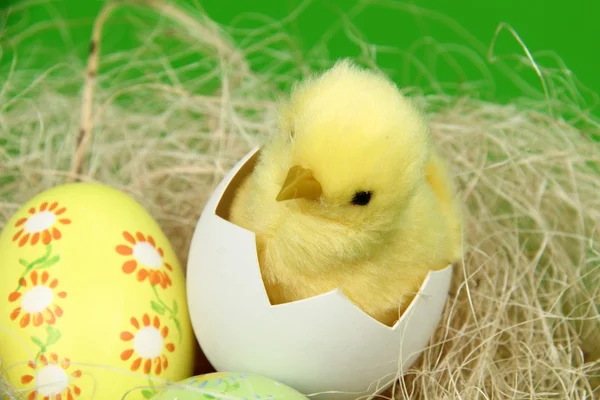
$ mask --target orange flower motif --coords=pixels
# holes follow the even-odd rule
[[[175,351],[175,344],[166,342],[170,331],[166,325],[161,328],[161,323],[159,317],[155,316],[152,320],[148,314],[144,314],[142,320],[142,324],[133,316],[130,321],[135,329],[133,332],[123,331],[120,335],[121,340],[127,342],[131,342],[131,348],[123,351],[119,357],[124,361],[129,361],[135,353],[134,361],[131,364],[130,369],[135,372],[143,365],[143,373],[148,374],[153,370],[156,375],[160,375],[162,371],[167,369],[169,364],[165,353]]]
[[[56,354],[50,352],[49,356],[50,360],[44,355],[41,355],[37,366],[42,366],[37,370],[36,365],[33,361],[28,362],[28,366],[35,371],[33,375],[28,374],[21,376],[21,384],[35,383],[35,389],[27,395],[27,400],[35,400],[39,396],[46,400],[73,400],[81,395],[82,390],[71,381],[82,376],[82,372],[72,367],[69,358],[64,358],[61,362]]]
[[[171,285],[172,282],[168,274],[165,270],[172,271],[172,266],[168,263],[164,261],[164,253],[162,249],[156,245],[155,241],[151,235],[145,236],[138,231],[135,236],[124,230],[123,236],[129,245],[117,245],[116,252],[124,256],[131,256],[131,258],[122,264],[122,269],[126,274],[130,274],[137,270],[137,279],[141,282],[148,279],[153,286],[159,284],[163,289]]]
[[[19,246],[21,247],[28,243],[33,246],[39,242],[48,245],[51,241],[60,239],[62,235],[57,226],[59,224],[67,225],[71,223],[71,219],[59,217],[66,211],[66,207],[59,207],[59,202],[54,202],[50,204],[44,201],[37,210],[34,206],[28,210],[29,216],[19,219],[15,224],[15,228],[19,229],[13,237],[11,241],[18,242]]]
[[[55,279],[50,280],[49,272],[45,271],[39,276],[38,272],[34,270],[29,274],[29,282],[24,278],[20,278],[19,283],[21,287],[26,290],[24,292],[16,291],[9,294],[8,298],[9,302],[13,303],[20,300],[20,306],[14,309],[10,316],[10,320],[15,320],[21,315],[19,325],[23,328],[27,327],[31,322],[33,326],[41,326],[44,322],[48,325],[52,325],[56,322],[56,318],[62,316],[63,312],[62,308],[55,303],[56,298],[66,298],[66,292],[57,290],[59,280]]]

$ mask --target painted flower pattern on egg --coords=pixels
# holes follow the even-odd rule
[[[20,317],[19,325],[23,328],[27,327],[30,323],[36,327],[40,326],[45,323],[52,326],[58,318],[62,316],[63,312],[62,308],[57,304],[58,299],[64,299],[67,295],[67,293],[58,289],[58,279],[51,279],[49,274],[46,270],[40,274],[34,270],[29,275],[29,280],[22,278],[19,281],[19,288],[15,291],[9,294],[8,301],[14,303],[19,302],[19,306],[14,309],[10,316],[13,321]]]
[[[87,390],[86,382],[78,380],[86,370],[73,364],[76,360],[63,358],[60,348],[70,345],[73,318],[77,318],[77,308],[74,313],[72,306],[77,300],[66,276],[71,275],[69,269],[78,267],[68,253],[72,240],[80,241],[85,229],[79,220],[77,207],[59,198],[45,198],[34,201],[22,209],[9,224],[8,240],[16,256],[10,261],[15,268],[8,287],[0,294],[9,307],[3,314],[24,337],[30,361],[15,377],[24,386],[20,390],[27,400],[78,400],[82,396],[86,398],[90,394],[82,394],[82,388]],[[185,348],[179,302],[172,279],[177,258],[164,252],[168,247],[168,241],[161,233],[134,221],[131,225],[121,226],[111,233],[109,242],[93,244],[111,258],[110,265],[115,278],[129,280],[149,297],[146,307],[134,318],[126,318],[104,332],[120,342],[122,347],[110,352],[111,359],[133,371],[146,375],[151,385],[151,376],[177,374],[177,366],[168,364],[176,359],[177,353]],[[152,390],[145,390],[146,399]],[[115,225],[124,221],[115,220]]]
[[[33,207],[28,210],[29,216],[19,219],[15,224],[15,228],[19,229],[13,236],[12,241],[17,242],[20,247],[24,246],[28,243],[33,246],[38,243],[49,244],[54,240],[58,240],[63,236],[59,227],[61,225],[69,225],[71,220],[63,216],[67,208],[60,206],[58,202],[43,202],[38,208]]]
[[[37,363],[32,361],[27,364],[33,370],[31,374],[26,374],[21,377],[21,384],[35,384],[35,389],[28,394],[27,400],[35,400],[39,398],[46,400],[73,400],[81,395],[82,391],[79,386],[76,385],[76,381],[82,374],[81,370],[74,368],[68,358],[59,359],[58,355],[54,353],[50,353],[48,357],[41,355]]]
[[[159,285],[164,289],[173,284],[167,271],[173,271],[172,266],[168,263],[164,261],[164,252],[162,248],[158,247],[152,236],[137,232],[135,236],[124,230],[123,237],[128,244],[121,244],[116,247],[116,251],[121,255],[128,257],[129,259],[123,263],[122,268],[123,272],[130,275],[136,271],[137,280],[141,282],[147,280],[153,285]]]
[[[121,332],[120,336],[121,340],[131,344],[131,347],[123,351],[120,356],[122,361],[128,361],[134,357],[129,369],[135,372],[141,368],[145,374],[149,374],[153,371],[157,375],[168,368],[169,364],[166,354],[168,352],[172,353],[175,349],[175,344],[168,342],[169,330],[167,326],[161,326],[161,322],[159,317],[155,315],[152,321],[148,314],[144,314],[140,322],[134,317],[130,318],[131,325],[135,328],[132,332],[126,331]]]

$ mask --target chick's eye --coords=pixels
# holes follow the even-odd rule
[[[372,197],[372,192],[370,191],[359,191],[354,194],[351,204],[356,205],[363,206],[367,205],[370,201]]]

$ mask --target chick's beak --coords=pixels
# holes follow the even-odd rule
[[[322,193],[322,188],[320,183],[315,178],[311,170],[298,165],[295,165],[290,168],[284,183],[276,199],[278,201],[282,201],[302,198],[315,200],[319,199]]]

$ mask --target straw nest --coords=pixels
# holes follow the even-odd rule
[[[405,53],[408,63],[429,79],[427,86],[402,88],[429,114],[431,131],[450,163],[466,208],[465,261],[457,270],[444,316],[428,349],[387,395],[402,399],[591,399],[600,374],[597,322],[600,280],[598,230],[600,215],[598,138],[600,125],[584,111],[580,87],[565,71],[544,69],[528,57],[520,58],[521,66],[531,68],[540,75],[541,97],[506,105],[496,104],[477,95],[478,81],[451,94],[417,58]],[[110,4],[96,20],[94,40],[111,35],[102,31],[103,23],[115,17],[130,24],[141,45],[131,51],[110,54],[100,51],[84,65],[68,61],[45,71],[30,69],[18,59],[22,31],[5,32],[3,39],[4,61],[11,60],[0,90],[0,227],[28,199],[47,188],[75,179],[103,182],[133,195],[160,223],[185,265],[190,237],[204,202],[215,186],[240,157],[275,130],[276,100],[295,79],[333,63],[323,48],[302,58],[293,50],[292,39],[281,32],[281,22],[266,22],[260,27],[222,29],[202,14],[151,0]],[[375,69],[373,45],[368,45],[347,22],[339,31],[360,45],[356,60]],[[478,66],[502,62],[480,55]],[[145,71],[143,77],[130,77],[127,72],[135,68]],[[180,46],[164,46],[164,37],[180,41]],[[196,61],[176,66],[178,60],[191,55]],[[517,72],[503,69],[509,78],[518,79]],[[86,73],[86,67],[97,70],[93,80]]]

